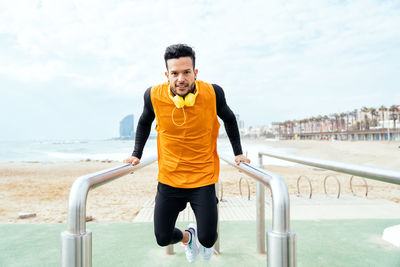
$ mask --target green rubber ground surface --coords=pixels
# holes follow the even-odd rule
[[[255,230],[255,222],[221,222],[220,228],[221,244],[221,255],[213,257],[210,262],[205,262],[199,257],[197,261],[191,264],[186,261],[183,248],[179,245],[175,245],[175,255],[169,256],[165,254],[165,249],[158,246],[154,240],[152,223],[88,223],[87,228],[91,230],[93,235],[93,266],[241,266],[266,266],[266,255],[256,255]],[[378,266],[400,266],[400,249],[393,246],[381,239],[384,228],[394,225],[400,224],[400,220],[375,220],[335,220],[313,221],[292,221],[291,228],[296,231],[297,249],[297,266],[311,267],[316,266],[349,266],[353,267]],[[61,266],[61,232],[66,229],[66,224],[0,224],[0,266]]]

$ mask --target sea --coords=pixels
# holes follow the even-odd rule
[[[88,161],[122,161],[131,155],[134,147],[134,140],[125,140],[108,139],[104,140],[42,140],[20,141],[0,141],[0,162],[37,162],[48,163],[65,162]],[[254,165],[257,166],[258,162],[258,151],[265,150],[285,152],[289,153],[294,151],[290,149],[277,149],[268,145],[268,142],[274,142],[275,140],[264,141],[242,140],[243,153],[248,155]],[[150,156],[157,153],[157,143],[156,138],[149,138],[144,148],[143,157]],[[228,139],[220,138],[218,141],[218,153],[230,154],[233,158],[233,151]],[[276,159],[264,157],[264,164],[290,166],[294,164],[288,162]]]

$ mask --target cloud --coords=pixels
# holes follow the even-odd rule
[[[27,82],[36,81],[41,82],[45,82],[57,78],[57,75],[62,72],[63,66],[63,62],[51,60],[43,63],[36,63],[29,65],[12,64],[5,66],[0,66],[0,74],[14,77],[22,81]]]
[[[359,105],[388,104],[397,94],[397,86],[400,81],[396,72],[400,66],[400,19],[399,15],[400,5],[397,1],[358,0],[354,1],[263,1],[259,0],[241,1],[92,1],[8,1],[0,4],[0,59],[0,76],[19,84],[19,90],[30,92],[32,84],[42,83],[42,88],[50,88],[57,84],[57,91],[68,90],[80,94],[86,92],[93,97],[104,95],[115,97],[116,105],[119,99],[141,99],[144,90],[151,85],[164,81],[164,63],[162,58],[165,47],[170,44],[181,42],[193,45],[196,51],[200,79],[220,84],[225,89],[228,101],[234,110],[250,124],[263,124],[274,121],[291,119],[296,114],[328,113],[337,109],[354,109]]]

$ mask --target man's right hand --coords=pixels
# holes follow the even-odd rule
[[[136,165],[140,163],[140,159],[134,156],[132,156],[128,158],[123,161],[125,163],[131,163],[132,166]]]

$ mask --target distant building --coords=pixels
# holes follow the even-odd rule
[[[120,123],[120,138],[123,139],[133,139],[134,137],[134,118],[133,114],[130,114],[123,118]]]
[[[238,124],[238,128],[241,129],[245,128],[244,127],[244,121],[242,120],[240,120],[240,118],[239,114],[235,114],[236,119]]]
[[[364,107],[360,110],[355,109],[355,111],[338,113],[333,114],[302,119],[300,120],[288,120],[284,122],[276,123],[280,129],[278,134],[280,139],[298,139],[329,140],[333,139],[338,140],[390,140],[395,141],[400,140],[400,130],[398,121],[400,118],[400,105],[393,105],[389,107],[380,106],[382,107],[370,108]]]

